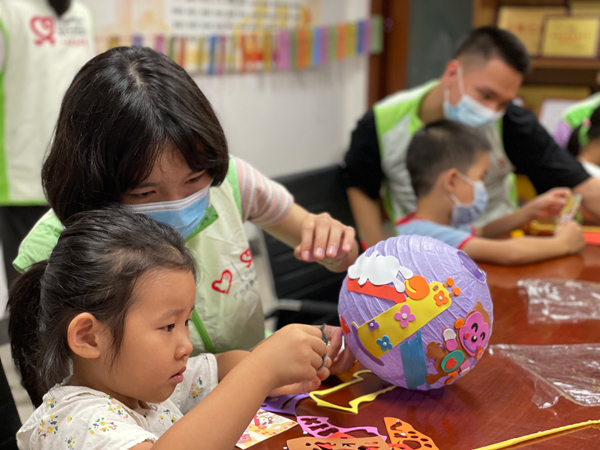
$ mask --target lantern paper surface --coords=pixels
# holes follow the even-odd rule
[[[362,254],[349,269],[340,293],[339,314],[346,342],[361,363],[381,378],[395,385],[411,389],[425,390],[450,384],[470,371],[485,351],[492,331],[493,309],[485,274],[464,252],[432,238],[419,236],[398,236],[379,243]]]

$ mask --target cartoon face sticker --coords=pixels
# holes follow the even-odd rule
[[[474,311],[468,315],[463,326],[459,330],[459,337],[462,345],[467,352],[472,356],[479,356],[489,338],[490,331],[489,326],[484,320],[483,316],[479,311]]]

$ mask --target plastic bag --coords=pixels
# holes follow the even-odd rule
[[[488,351],[491,355],[510,358],[529,373],[533,378],[535,386],[535,393],[532,401],[540,408],[548,408],[555,405],[561,395],[580,406],[600,406],[600,384],[598,378],[600,371],[600,344],[550,345],[517,345],[497,344],[490,346]]]
[[[528,300],[528,323],[572,323],[587,320],[600,320],[600,284],[585,281],[575,280],[543,279],[526,279],[518,281],[519,293]]]

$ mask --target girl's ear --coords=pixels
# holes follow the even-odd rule
[[[91,313],[81,313],[71,320],[67,332],[68,344],[72,352],[83,358],[90,359],[94,359],[100,357],[107,348],[110,343],[108,340],[109,335],[107,327],[99,322]]]

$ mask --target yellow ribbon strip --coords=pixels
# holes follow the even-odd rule
[[[508,440],[498,443],[479,448],[473,450],[494,450],[507,448],[517,444],[554,434],[579,428],[595,425],[600,425],[600,420],[590,420],[590,421],[569,425],[535,433],[525,436]]]

